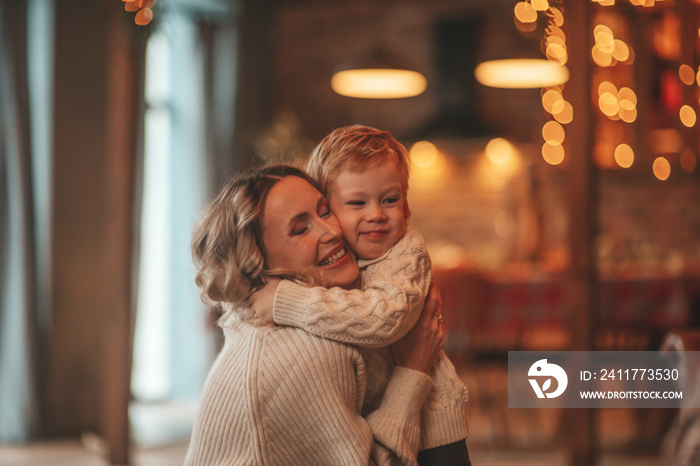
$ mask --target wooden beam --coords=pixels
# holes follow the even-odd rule
[[[594,124],[590,96],[592,81],[592,66],[590,55],[592,44],[591,0],[572,0],[566,2],[564,12],[571,77],[565,88],[565,95],[574,108],[574,121],[567,128],[567,175],[569,223],[569,249],[571,264],[568,285],[569,309],[571,313],[569,322],[572,339],[572,350],[582,351],[593,349],[593,336],[597,321],[598,290],[596,268],[593,246],[598,229],[597,222],[597,187],[596,170],[593,159]],[[596,440],[596,409],[571,409],[567,412],[571,428],[569,441],[571,466],[594,465],[598,456]]]
[[[145,39],[144,29],[130,23],[122,11],[118,10],[110,18],[108,35],[107,142],[106,148],[107,166],[106,233],[105,264],[109,285],[104,289],[105,309],[102,331],[103,338],[102,357],[102,400],[101,431],[109,446],[109,459],[112,464],[129,464],[130,433],[128,412],[131,395],[132,346],[135,309],[134,282],[134,247],[137,233],[135,215],[136,163],[142,150],[143,106]]]

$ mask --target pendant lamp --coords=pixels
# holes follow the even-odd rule
[[[514,58],[510,59],[493,60],[480,63],[475,69],[474,73],[477,81],[485,86],[499,88],[518,89],[539,88],[564,84],[569,80],[569,71],[567,67],[544,59],[534,58]]]
[[[377,48],[367,57],[358,59],[353,63],[349,63],[336,69],[331,79],[331,87],[338,94],[350,97],[370,99],[392,99],[412,97],[422,94],[427,86],[427,80],[424,75],[401,63],[398,59],[383,48]]]

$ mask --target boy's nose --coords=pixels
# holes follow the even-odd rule
[[[367,221],[377,222],[378,221],[383,221],[387,219],[386,215],[384,211],[381,207],[377,205],[372,207],[367,214]]]

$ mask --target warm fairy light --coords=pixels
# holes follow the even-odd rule
[[[409,154],[412,164],[424,168],[430,167],[436,163],[438,156],[438,151],[435,145],[428,141],[418,141],[410,148]]]
[[[481,63],[477,66],[474,72],[477,81],[483,85],[491,87],[516,89],[544,87],[561,84],[567,82],[569,78],[569,71],[567,67],[541,59],[505,59],[501,60],[494,60]]]
[[[562,144],[565,138],[565,131],[561,124],[556,121],[549,121],[543,125],[542,132],[543,139],[547,142]]]
[[[549,4],[548,0],[531,0],[532,7],[537,11],[545,11],[549,8]]]
[[[551,61],[555,63],[563,65],[568,62],[568,55],[567,50],[565,44],[552,41],[548,42],[546,50],[546,57]]]
[[[692,127],[695,125],[697,117],[696,118],[696,113],[694,109],[688,105],[683,105],[679,112],[679,116],[682,124],[688,127]]]
[[[618,94],[618,98],[621,104],[626,101],[630,103],[634,108],[637,104],[637,97],[634,91],[628,87],[624,87],[619,90]]]
[[[627,168],[631,167],[634,161],[634,153],[632,149],[629,145],[623,143],[619,145],[615,148],[614,154],[614,158],[616,162],[619,166],[623,168]]]
[[[134,19],[136,24],[143,26],[149,24],[153,17],[153,13],[151,9],[147,8],[141,8],[136,14]]]
[[[699,87],[700,85],[700,68],[699,66],[698,71],[696,75],[696,80],[698,84]]]
[[[419,72],[401,69],[381,69],[366,68],[362,69],[353,69],[336,72],[331,79],[331,87],[337,93],[344,96],[371,99],[387,99],[412,97],[422,94],[427,86],[427,79]]]
[[[594,37],[595,43],[591,51],[591,55],[594,62],[601,67],[608,67],[613,66],[619,62],[629,62],[633,61],[632,56],[632,51],[628,45],[620,39],[616,39],[612,31],[609,27],[602,24],[597,24],[594,29]]]
[[[545,50],[545,54],[549,60],[562,65],[567,63],[568,59],[568,53],[566,45],[566,37],[562,29],[556,26],[549,26],[547,29],[547,35],[545,39],[546,48]]]
[[[137,12],[134,18],[135,24],[143,26],[148,24],[152,21],[153,15],[152,8],[156,5],[156,0],[122,0],[124,3],[125,10],[129,12]]]
[[[536,22],[538,16],[536,11],[531,4],[524,1],[521,1],[516,4],[514,9],[514,13],[517,20],[523,23],[532,23]]]
[[[550,15],[554,25],[558,27],[562,27],[564,23],[564,18],[563,14],[560,9],[553,7],[551,7],[549,11]]]
[[[683,170],[688,173],[693,173],[697,165],[697,160],[696,156],[691,149],[686,149],[681,152],[680,159],[680,163]]]
[[[509,161],[513,156],[514,152],[514,148],[510,142],[502,138],[494,138],[487,143],[485,149],[485,153],[489,160],[496,164],[503,164]]]
[[[627,87],[623,87],[618,91],[614,85],[608,81],[604,81],[598,87],[598,94],[599,98],[598,102],[599,108],[603,114],[614,121],[621,120],[627,123],[631,123],[635,121],[637,117],[637,97],[633,90]]]
[[[593,60],[598,66],[603,67],[608,67],[612,65],[613,59],[612,54],[603,52],[597,44],[593,48],[591,54]]]
[[[623,102],[620,102],[620,107],[618,113],[619,118],[626,123],[632,123],[636,121],[637,115],[637,111],[636,107],[631,107],[631,108],[623,106]]]
[[[598,87],[598,95],[600,96],[604,93],[613,93],[613,94],[618,92],[616,86],[610,82],[608,81],[603,81]]]
[[[545,142],[542,147],[542,154],[543,158],[548,164],[553,165],[558,165],[562,163],[566,154],[562,145],[552,141],[553,142]]]
[[[573,120],[573,108],[571,104],[567,101],[563,101],[563,107],[561,111],[553,114],[555,120],[562,124],[570,124]]]
[[[561,91],[555,90],[547,90],[542,97],[542,101],[543,107],[547,112],[551,114],[560,113],[564,108],[564,100]]]
[[[679,75],[681,82],[687,85],[691,85],[695,83],[695,74],[694,70],[690,66],[686,64],[682,64],[679,68]]]
[[[635,121],[637,117],[637,97],[633,90],[627,87],[622,87],[617,96],[619,104],[619,109],[618,114],[620,119],[627,123],[631,123]]]
[[[655,176],[658,180],[664,181],[668,179],[670,175],[671,171],[671,167],[669,161],[664,157],[657,157],[653,163],[652,169]]]
[[[624,62],[628,60],[630,56],[630,52],[629,48],[626,43],[619,39],[615,39],[613,43],[612,57],[620,62]]]
[[[606,92],[599,96],[599,107],[602,113],[609,117],[617,115],[619,108],[619,103],[616,96],[609,92]]]

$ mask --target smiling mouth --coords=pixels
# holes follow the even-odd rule
[[[339,260],[344,256],[345,256],[346,252],[345,248],[341,248],[340,250],[328,258],[318,264],[321,266],[326,266],[331,265]]]
[[[371,231],[363,232],[362,235],[372,238],[376,238],[381,237],[387,234],[389,232],[382,230],[374,230],[376,231]]]

